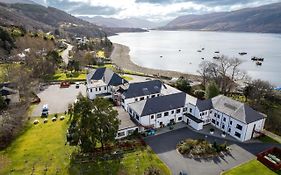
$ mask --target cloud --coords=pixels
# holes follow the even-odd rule
[[[55,7],[66,11],[74,15],[91,16],[100,15],[106,17],[125,18],[136,17],[158,21],[165,20],[169,20],[181,15],[194,14],[201,14],[213,12],[230,11],[248,7],[254,7],[266,4],[277,2],[281,2],[281,0],[33,0],[36,1],[45,1],[44,4],[46,5]]]

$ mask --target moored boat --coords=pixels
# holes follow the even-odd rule
[[[246,55],[248,53],[246,52],[240,52],[239,55]]]

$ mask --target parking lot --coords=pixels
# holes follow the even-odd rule
[[[173,173],[174,175],[178,175],[180,171],[184,171],[189,175],[218,175],[222,172],[232,168],[242,163],[250,160],[254,158],[256,154],[265,149],[274,146],[279,146],[277,145],[268,144],[260,143],[249,143],[233,142],[219,138],[212,136],[207,137],[203,134],[194,131],[186,127],[168,132],[163,134],[152,136],[145,138],[146,142],[160,158],[164,162],[166,163]],[[223,143],[226,141],[230,146],[230,154],[226,155],[223,157],[217,157],[210,159],[196,159],[186,158],[179,153],[176,149],[176,145],[182,140],[187,138],[198,139],[207,139],[211,144],[215,141],[218,143]]]
[[[73,103],[77,97],[77,96],[80,92],[84,95],[86,95],[86,87],[84,84],[80,84],[80,85],[79,89],[75,88],[75,85],[72,85],[68,88],[60,88],[60,85],[50,85],[44,88],[46,89],[37,94],[41,101],[38,105],[36,105],[32,112],[32,116],[41,116],[42,108],[44,104],[48,104],[49,112],[49,114],[62,113],[64,113],[68,108],[68,104]]]

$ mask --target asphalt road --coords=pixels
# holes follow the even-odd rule
[[[222,172],[232,168],[242,163],[255,158],[255,155],[263,150],[272,146],[276,146],[275,144],[251,143],[231,142],[227,141],[231,148],[230,154],[226,155],[222,157],[210,159],[192,159],[183,157],[176,149],[176,145],[182,140],[188,138],[198,139],[199,138],[204,138],[212,143],[215,139],[217,143],[222,143],[226,140],[210,136],[209,135],[206,139],[205,135],[195,132],[187,128],[183,128],[159,135],[158,135],[145,138],[146,143],[157,153],[161,160],[165,162],[172,171],[174,175],[178,175],[180,171],[184,170],[188,175],[218,175]],[[279,143],[277,146],[281,146]]]

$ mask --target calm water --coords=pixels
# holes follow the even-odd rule
[[[238,33],[216,32],[184,31],[151,31],[144,33],[122,33],[119,35],[110,37],[111,41],[125,45],[130,46],[130,55],[133,62],[141,66],[151,68],[178,71],[188,73],[197,74],[198,66],[203,60],[200,58],[205,58],[205,60],[213,60],[213,56],[216,56],[215,51],[219,51],[222,54],[232,57],[239,57],[243,62],[240,68],[244,70],[252,77],[270,81],[276,85],[281,87],[281,35],[279,34]],[[264,57],[265,59],[262,66],[256,66],[255,62],[250,61],[252,56]],[[246,51],[248,55],[241,56],[237,53]],[[202,48],[206,49],[200,53],[196,51]]]

